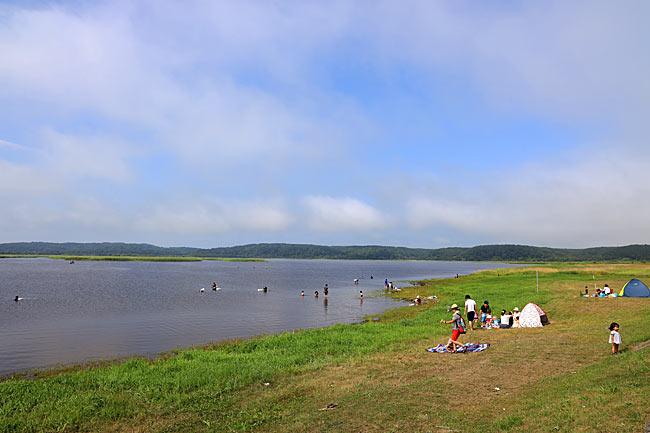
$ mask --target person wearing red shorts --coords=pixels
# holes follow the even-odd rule
[[[448,347],[451,346],[452,350],[457,352],[459,346],[465,349],[465,345],[457,341],[460,335],[460,328],[461,317],[458,305],[454,304],[450,307],[453,312],[452,320],[449,321],[441,320],[441,323],[452,324],[452,336],[448,343]]]

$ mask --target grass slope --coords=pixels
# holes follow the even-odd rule
[[[639,432],[646,426],[650,403],[650,349],[631,351],[631,345],[650,339],[650,299],[608,299],[574,298],[580,288],[593,282],[619,287],[632,276],[650,280],[649,265],[565,265],[540,268],[540,294],[535,294],[535,270],[528,268],[483,272],[459,279],[429,281],[423,286],[406,289],[399,295],[409,297],[436,294],[442,302],[398,309],[358,325],[339,325],[322,329],[300,331],[179,352],[176,356],[152,361],[135,359],[113,366],[61,374],[31,381],[11,379],[0,383],[0,432],[81,431],[119,432],[123,431],[272,432],[376,432],[522,431],[537,432]],[[488,298],[494,310],[538,302],[548,313],[552,325],[541,329],[479,330],[462,338],[466,341],[493,343],[491,348],[479,354],[430,354],[423,350],[447,339],[449,327],[438,322],[449,317],[444,305],[461,302],[467,292],[480,302]],[[612,320],[620,323],[624,352],[621,356],[611,357],[607,327]],[[339,405],[331,411],[318,411],[330,402]]]

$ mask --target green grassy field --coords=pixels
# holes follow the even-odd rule
[[[339,325],[323,329],[298,331],[179,352],[173,356],[153,360],[135,359],[106,367],[55,374],[35,380],[6,380],[0,384],[0,432],[83,431],[116,432],[234,432],[447,432],[451,431],[470,432],[643,432],[650,413],[650,349],[633,350],[634,345],[650,339],[650,299],[600,299],[575,297],[584,285],[606,284],[618,289],[632,276],[650,281],[650,264],[539,266],[540,294],[535,291],[535,269],[525,268],[483,272],[458,279],[431,281],[396,294],[405,298],[434,295],[440,297],[421,306],[396,309],[357,325]],[[438,322],[449,317],[445,305],[462,302],[467,292],[479,303],[488,298],[493,310],[521,308],[528,302],[536,302],[546,310],[552,325],[535,329],[477,330],[461,338],[466,342],[491,342],[489,350],[474,354],[430,354],[424,349],[447,341],[449,326]],[[623,354],[612,357],[607,327],[612,320],[621,324]],[[335,409],[319,410],[332,402]]]
[[[191,257],[169,256],[80,256],[58,255],[0,255],[0,258],[33,258],[42,257],[54,259],[58,259],[72,261],[138,261],[161,262],[192,262],[208,260],[215,261],[250,262],[267,262],[263,259],[235,258],[211,258]]]

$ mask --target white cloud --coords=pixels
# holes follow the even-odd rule
[[[29,150],[29,148],[25,146],[12,142],[5,140],[0,139],[0,148],[2,147],[10,149],[24,151]]]
[[[117,183],[132,180],[132,174],[127,160],[129,156],[136,152],[119,139],[93,135],[84,136],[80,135],[65,134],[49,129],[43,132],[43,147],[42,147],[44,162],[49,168],[62,176],[77,180],[82,179],[108,179]]]
[[[359,200],[347,197],[339,198],[324,196],[308,196],[302,199],[307,211],[306,223],[311,229],[324,232],[353,231],[357,230],[364,231],[380,230],[388,226],[388,218],[375,208]]]
[[[284,192],[276,174],[289,177],[298,166],[305,172],[332,163],[345,164],[344,156],[371,134],[380,135],[382,127],[351,94],[329,94],[319,87],[320,60],[343,48],[363,57],[363,63],[378,76],[395,68],[435,77],[451,74],[487,100],[488,109],[537,116],[565,125],[602,128],[609,137],[583,145],[583,155],[551,155],[542,163],[476,174],[477,182],[464,186],[465,179],[441,179],[427,192],[420,187],[430,173],[410,173],[416,186],[385,199],[383,209],[353,198],[335,198],[341,191],[324,181],[313,190],[326,191],[303,199],[307,227],[319,233],[390,230],[398,220],[417,232],[441,227],[481,239],[560,245],[647,242],[649,207],[645,203],[649,182],[644,169],[650,112],[650,57],[646,54],[648,2],[631,2],[624,7],[609,1],[524,3],[509,6],[479,5],[469,2],[422,2],[397,3],[392,1],[364,2],[163,2],[134,4],[126,1],[34,7],[0,6],[0,102],[14,109],[16,118],[34,118],[42,132],[28,147],[0,139],[0,150],[31,150],[16,161],[0,160],[0,190],[6,227],[45,225],[55,229],[66,220],[92,227],[131,227],[153,233],[220,233],[242,231],[281,232],[295,226],[297,220],[281,201],[218,199],[231,181],[287,200],[309,194],[298,178]],[[148,174],[137,170],[132,159],[149,153],[166,156],[176,164],[168,175],[169,181],[198,195],[158,205],[148,190],[135,182]],[[132,186],[138,199],[128,215],[115,204],[118,200],[86,186],[97,181],[118,197],[119,187]],[[221,181],[195,187],[185,173],[210,172]],[[369,170],[358,173],[356,182],[376,183]],[[394,203],[406,200],[407,212],[400,217]],[[376,200],[381,195],[370,186],[363,193]],[[129,134],[146,136],[136,147]],[[404,174],[394,170],[395,183]],[[635,206],[637,213],[621,213]]]
[[[253,231],[281,231],[286,229],[291,225],[293,218],[280,202],[264,201],[216,200],[196,198],[192,200],[183,199],[157,206],[142,215],[133,225],[135,229],[161,233],[218,234],[236,230]]]
[[[549,160],[541,164],[533,164],[485,177],[472,187],[449,186],[432,188],[436,193],[416,193],[406,201],[407,221],[413,230],[450,229],[456,232],[472,235],[484,242],[508,242],[534,244],[548,246],[580,247],[637,243],[650,243],[650,202],[644,199],[650,194],[650,175],[645,168],[646,155],[640,159],[619,154],[615,151],[606,151],[597,154],[585,155],[569,163]]]

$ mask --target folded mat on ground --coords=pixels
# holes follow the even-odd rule
[[[466,349],[459,347],[458,350],[460,352],[479,352],[485,350],[490,347],[490,343],[465,343]],[[446,345],[440,344],[435,347],[427,349],[428,352],[437,353],[449,353]]]

